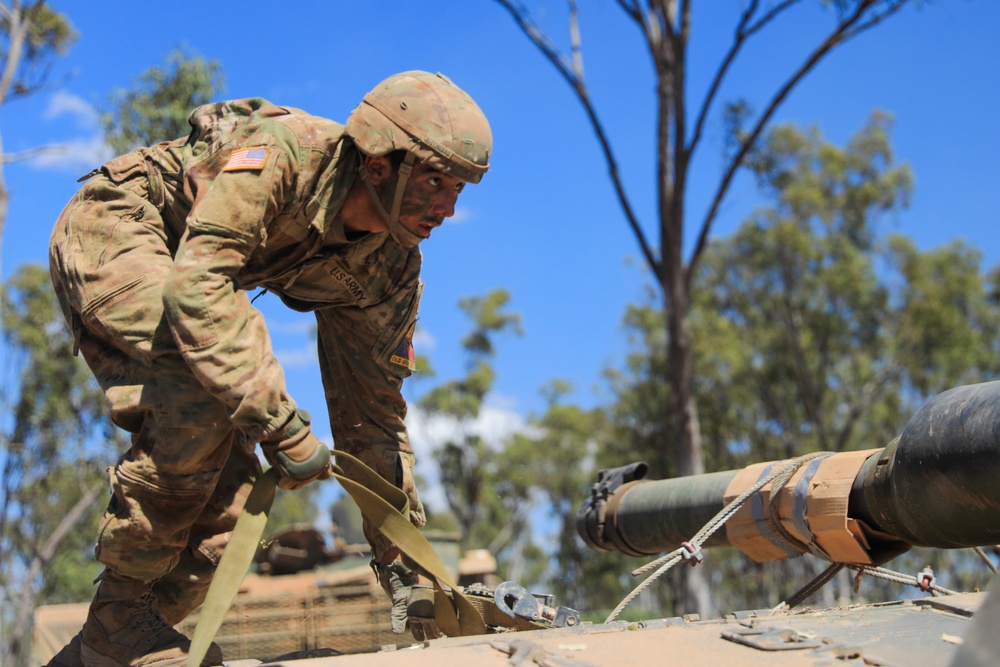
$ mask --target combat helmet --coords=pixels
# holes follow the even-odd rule
[[[411,248],[422,239],[405,229],[398,220],[403,193],[414,162],[419,160],[426,165],[467,182],[478,183],[489,167],[489,156],[492,149],[492,136],[488,122],[482,111],[469,96],[444,75],[418,71],[408,71],[388,77],[366,95],[347,120],[346,131],[360,151],[366,155],[381,156],[397,150],[406,150],[406,157],[399,168],[391,206],[388,211],[370,182],[362,160],[359,172],[382,215],[386,219],[390,233],[398,242]]]

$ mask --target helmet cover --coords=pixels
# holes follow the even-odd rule
[[[444,75],[418,71],[410,71],[391,76],[380,83],[366,95],[347,120],[346,131],[361,151],[367,155],[380,156],[399,149],[409,152],[426,165],[467,182],[478,183],[489,167],[489,156],[492,149],[492,134],[486,117],[473,100]]]

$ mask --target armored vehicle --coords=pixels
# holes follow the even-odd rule
[[[988,591],[954,592],[938,585],[930,569],[906,575],[883,567],[914,545],[946,549],[995,547],[1000,541],[1000,381],[954,388],[933,398],[914,415],[901,434],[884,448],[856,452],[816,453],[792,460],[763,462],[738,470],[667,480],[646,480],[647,465],[634,461],[601,473],[578,512],[578,532],[590,548],[656,557],[642,572],[653,572],[632,594],[678,565],[698,565],[707,549],[727,544],[761,563],[807,555],[830,563],[820,576],[778,607],[729,613],[718,618],[683,617],[620,621],[616,614],[632,599],[630,595],[605,622],[583,622],[574,610],[559,606],[550,596],[531,594],[515,582],[467,581],[439,594],[463,591],[482,618],[483,633],[435,639],[416,644],[386,632],[388,619],[373,621],[384,630],[365,637],[363,654],[316,630],[324,617],[309,605],[314,593],[297,598],[305,609],[294,632],[309,639],[288,654],[252,655],[223,646],[231,665],[308,660],[308,667],[487,666],[597,667],[690,664],[753,666],[867,665],[983,667],[1000,665],[1000,587],[994,582]],[[883,603],[813,609],[801,604],[843,568],[913,585],[916,595]],[[242,594],[229,612],[227,622],[252,624],[267,614],[277,614],[277,603],[250,611]],[[345,609],[355,601],[345,588],[335,603]],[[276,574],[270,583],[283,588],[278,597],[288,598],[290,589]],[[370,572],[351,584],[372,590]],[[330,581],[348,582],[350,575],[329,573]],[[315,575],[310,592],[321,588]]]

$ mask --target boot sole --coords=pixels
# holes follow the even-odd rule
[[[81,648],[81,652],[83,663],[85,667],[131,667],[131,665],[122,663],[110,656],[104,654],[85,644]],[[187,660],[187,655],[177,657],[165,660],[153,661],[143,664],[142,667],[185,667]]]

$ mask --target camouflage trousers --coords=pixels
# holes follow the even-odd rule
[[[175,624],[200,604],[238,515],[261,468],[250,443],[232,425],[224,405],[202,387],[177,350],[163,314],[162,287],[173,261],[170,236],[156,207],[148,201],[146,174],[140,173],[117,184],[102,175],[91,179],[65,208],[53,231],[50,247],[50,268],[55,289],[80,351],[107,397],[113,423],[131,433],[131,447],[109,471],[112,495],[97,536],[96,559],[117,573],[152,582],[166,620]]]

